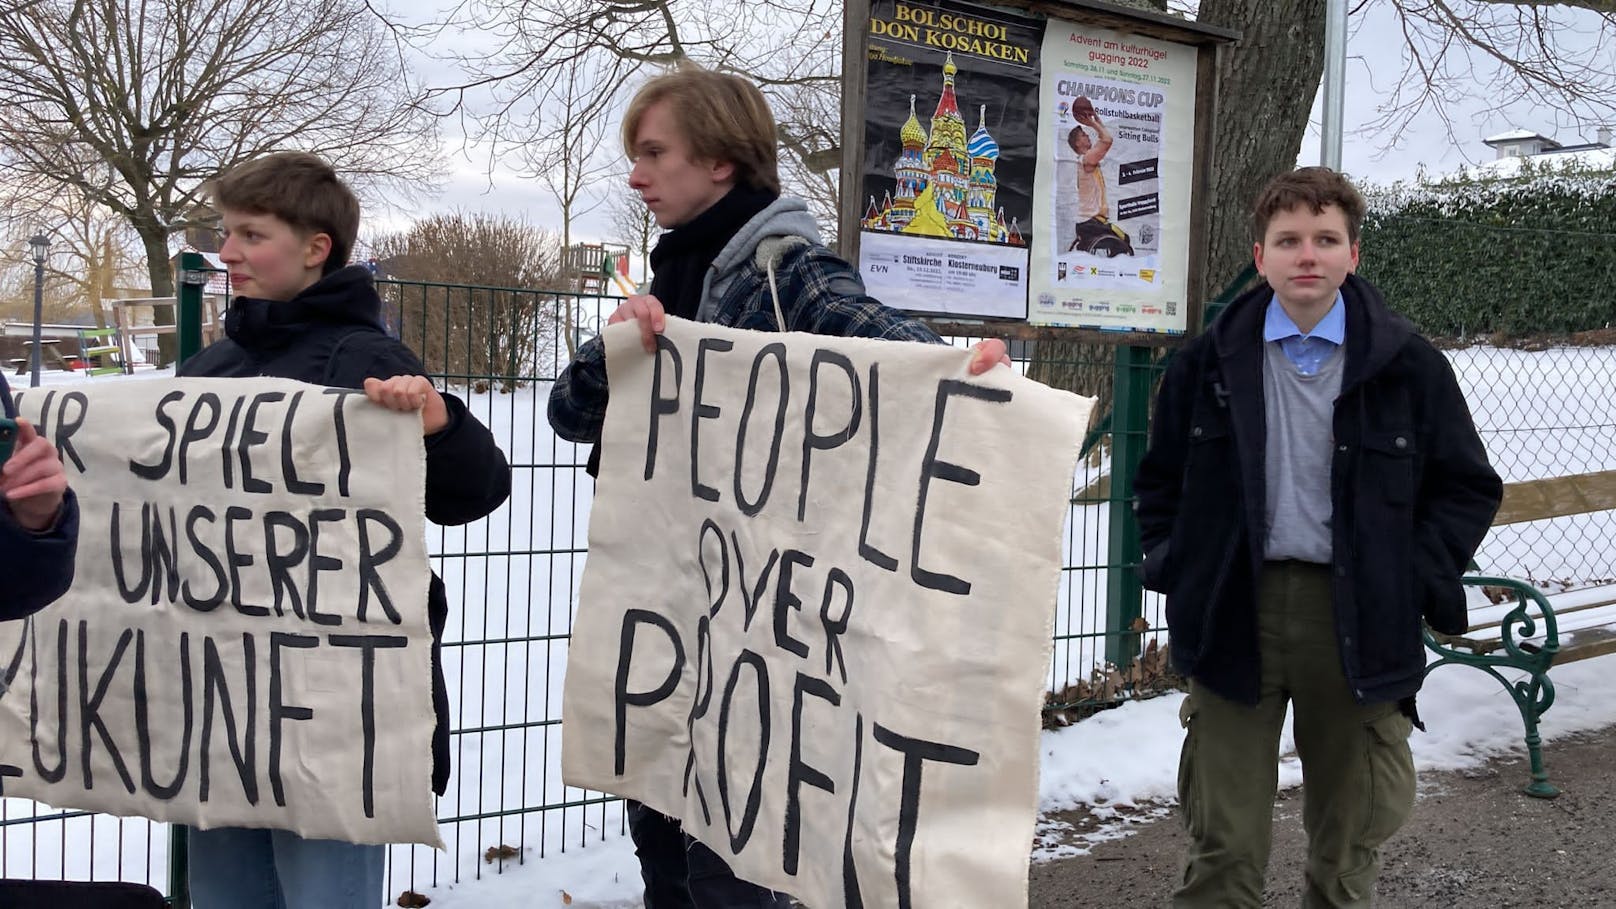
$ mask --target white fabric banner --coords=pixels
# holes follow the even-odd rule
[[[0,784],[5,795],[32,798],[51,805],[191,824],[286,828],[313,838],[440,845],[430,793],[432,709],[424,522],[424,454],[419,417],[376,408],[361,393],[277,379],[114,382],[34,389],[15,394],[21,413],[56,443],[82,509],[76,575],[68,595],[30,619],[0,624]]]
[[[1040,706],[1045,688],[1071,476],[1094,400],[1047,388],[1002,368],[968,378],[968,351],[939,345],[749,332],[670,319],[656,356],[645,354],[633,322],[605,330],[611,393],[564,699],[563,771],[568,784],[630,796],[675,817],[747,879],[790,893],[811,907],[1024,906],[1036,806]]]

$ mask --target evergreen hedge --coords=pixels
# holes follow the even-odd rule
[[[1360,274],[1381,288],[1394,308],[1406,315],[1427,335],[1453,337],[1500,333],[1511,336],[1582,331],[1616,326],[1616,170],[1553,169],[1527,161],[1519,177],[1483,179],[1462,177],[1431,183],[1365,189],[1370,205],[1362,233]]]

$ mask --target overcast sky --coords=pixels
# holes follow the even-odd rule
[[[1481,142],[1483,138],[1519,127],[1540,132],[1568,145],[1594,140],[1596,123],[1579,129],[1554,122],[1553,114],[1514,97],[1464,100],[1449,107],[1457,142],[1449,137],[1445,125],[1431,117],[1417,122],[1399,135],[1367,134],[1356,127],[1374,119],[1402,74],[1404,48],[1391,15],[1379,5],[1368,4],[1364,13],[1350,23],[1345,99],[1346,136],[1343,149],[1343,169],[1358,179],[1379,183],[1413,179],[1422,166],[1432,174],[1449,173],[1466,164],[1491,160],[1495,153]],[[465,144],[454,123],[445,123],[445,147],[451,161],[442,193],[411,208],[425,212],[459,209],[503,214],[559,229],[559,207],[540,181],[520,178],[501,166],[488,173],[487,154]],[[574,222],[575,240],[607,240],[610,229],[603,208]],[[1316,102],[1312,121],[1301,151],[1301,165],[1320,161],[1320,106]],[[407,212],[375,219],[377,230],[407,224]],[[428,79],[451,77],[441,64],[427,64],[419,70]],[[1564,15],[1597,30],[1595,14],[1566,11]],[[626,161],[618,173],[602,189],[617,192],[626,178]],[[1593,46],[1591,36],[1580,47],[1566,48],[1570,53]]]

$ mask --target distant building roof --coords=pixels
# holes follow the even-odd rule
[[[1517,129],[1483,139],[1484,144],[1491,146],[1533,139],[1540,139],[1556,148],[1560,144],[1551,138],[1529,130]]]
[[[1563,170],[1583,170],[1606,171],[1616,170],[1616,148],[1583,148],[1575,151],[1554,151],[1529,156],[1507,157],[1462,168],[1451,176],[1456,178],[1487,179],[1509,178],[1518,176],[1526,169],[1548,172]]]

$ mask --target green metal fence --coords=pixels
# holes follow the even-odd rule
[[[431,374],[491,427],[513,466],[511,502],[490,518],[462,528],[432,528],[429,549],[433,567],[446,581],[452,607],[444,661],[451,692],[453,780],[437,807],[447,851],[399,846],[389,850],[388,897],[471,880],[554,851],[580,847],[622,828],[622,809],[611,795],[564,786],[560,778],[560,695],[574,604],[582,571],[592,483],[583,470],[588,451],[553,437],[544,413],[551,384],[575,344],[599,330],[616,299],[520,289],[380,280],[388,327],[420,356]],[[1129,495],[1134,467],[1146,444],[1150,400],[1167,355],[1142,348],[1040,341],[1011,345],[1017,367],[1042,380],[1068,380],[1101,398],[1101,408],[1073,483],[1049,684],[1059,710],[1116,697],[1117,671],[1165,637],[1161,600],[1140,590],[1133,569],[1139,557]],[[1501,470],[1510,480],[1609,467],[1616,444],[1616,405],[1602,390],[1616,383],[1616,349],[1584,348],[1527,356],[1527,352],[1454,351],[1450,355]],[[183,848],[171,847],[167,825],[56,810],[12,799],[0,801],[0,876],[137,880],[164,886],[183,905]],[[1534,538],[1497,541],[1506,554],[1553,548],[1556,539],[1586,555],[1578,577],[1616,576],[1608,546],[1611,513],[1588,525],[1542,527]],[[200,286],[181,280],[182,315],[196,325]],[[182,352],[193,351],[200,335],[181,327]],[[1545,387],[1567,401],[1544,411]],[[949,341],[966,347],[979,338],[959,335]]]

